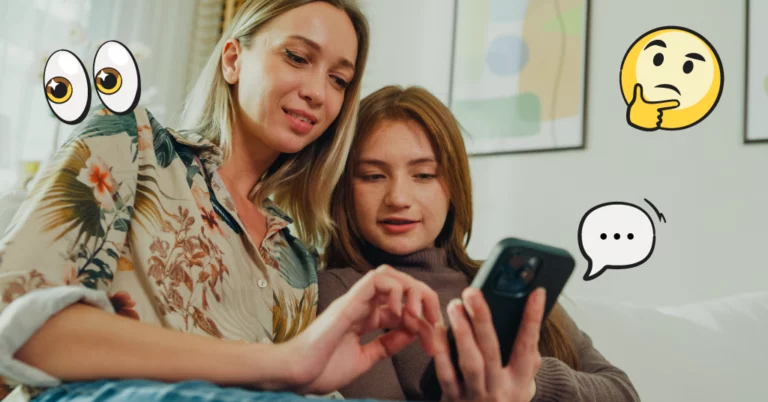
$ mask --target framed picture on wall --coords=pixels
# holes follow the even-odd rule
[[[760,23],[768,19],[768,2],[764,1],[748,0],[746,6],[746,41],[747,55],[746,59],[745,108],[745,122],[744,143],[768,142],[768,116],[765,112],[768,108],[768,52],[766,52],[764,38],[768,38],[768,26]]]
[[[449,106],[465,131],[468,152],[472,155],[480,155],[574,149],[583,149],[585,144],[584,123],[589,0],[455,0],[453,55],[449,101]]]

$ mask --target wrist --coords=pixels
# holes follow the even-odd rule
[[[251,373],[253,373],[251,382],[255,388],[268,391],[294,391],[303,385],[305,376],[303,374],[302,366],[295,361],[296,352],[291,353],[291,348],[286,345],[291,343],[269,344],[256,343],[248,345],[249,349],[247,353]]]
[[[529,398],[528,400],[532,402],[535,398],[537,389],[535,379],[531,381],[530,391],[529,394]]]

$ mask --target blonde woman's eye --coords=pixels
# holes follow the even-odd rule
[[[77,56],[67,50],[60,50],[51,54],[46,63],[43,80],[45,95],[49,106],[58,119],[64,123],[73,125],[81,122],[87,115],[91,100],[91,91],[90,84],[85,67]]]
[[[436,178],[436,175],[432,174],[419,174],[415,176],[420,180],[426,181],[429,180]]]
[[[289,50],[285,49],[286,56],[293,62],[300,64],[307,64],[307,60],[293,53]]]
[[[384,176],[380,174],[371,174],[367,175],[364,175],[362,176],[363,180],[368,181],[375,181],[380,180],[384,178]]]
[[[139,69],[134,57],[128,48],[118,41],[107,41],[98,49],[94,61],[94,81],[97,94],[106,108],[118,115],[130,113],[138,104],[141,94]]]

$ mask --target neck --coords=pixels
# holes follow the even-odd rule
[[[235,116],[232,125],[231,145],[229,158],[219,167],[218,171],[223,180],[229,185],[234,196],[247,198],[260,179],[278,157],[280,153],[271,148],[261,141],[258,135],[243,128],[240,117]]]

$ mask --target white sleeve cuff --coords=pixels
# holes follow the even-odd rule
[[[110,313],[115,313],[106,293],[79,286],[61,286],[52,288],[46,288],[32,291],[20,297],[8,305],[0,314],[0,375],[11,381],[33,386],[46,387],[51,387],[59,385],[60,381],[38,369],[13,358],[14,354],[43,326],[48,319],[67,307],[80,301],[85,302]]]

